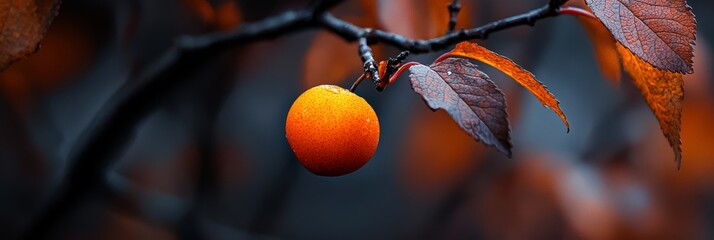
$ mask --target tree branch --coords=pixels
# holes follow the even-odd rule
[[[446,34],[452,33],[455,28],[457,21],[458,13],[460,12],[461,8],[460,1],[458,0],[452,0],[452,2],[448,7],[450,17]]]
[[[410,39],[395,33],[388,32],[380,30],[373,30],[370,35],[370,40],[377,42],[381,42],[398,48],[401,50],[407,50],[413,53],[427,53],[442,50],[462,41],[477,39],[486,39],[490,33],[522,25],[534,25],[536,21],[546,18],[558,16],[560,7],[565,1],[561,0],[554,0],[545,5],[529,12],[499,20],[471,29],[464,29],[435,38],[426,40]],[[325,28],[344,38],[346,41],[352,41],[365,34],[366,28],[361,28],[343,20],[337,18],[328,13],[324,13],[321,17],[320,21]],[[561,5],[552,5],[553,1]]]
[[[23,239],[41,239],[46,238],[54,226],[76,207],[79,202],[90,194],[92,189],[105,189],[105,174],[108,168],[117,158],[130,141],[139,123],[158,106],[165,97],[189,78],[185,77],[203,66],[205,58],[212,58],[231,47],[236,47],[254,41],[278,36],[315,26],[313,19],[313,12],[307,10],[291,11],[254,23],[244,25],[230,33],[217,33],[194,37],[184,37],[177,41],[158,61],[135,80],[130,81],[110,98],[81,137],[70,157],[65,177],[48,204],[26,231]]]
[[[371,34],[371,29],[364,30],[365,36],[360,37],[358,43],[358,50],[362,60],[364,64],[363,65],[364,69],[365,77],[372,78],[376,86],[378,91],[382,91],[384,85],[381,83],[381,79],[378,70],[377,64],[374,59],[371,48],[369,47],[366,35]]]
[[[248,43],[280,36],[314,27],[322,27],[349,41],[360,40],[360,53],[365,64],[365,70],[370,73],[375,83],[380,81],[376,65],[368,45],[380,42],[415,53],[426,53],[444,49],[462,41],[474,39],[486,39],[490,33],[521,25],[532,25],[538,20],[558,15],[560,6],[567,0],[550,0],[547,5],[526,13],[492,22],[479,27],[450,33],[443,36],[427,40],[410,39],[394,33],[359,27],[324,12],[344,0],[314,1],[307,9],[290,11],[253,23],[244,24],[230,33],[214,33],[198,36],[180,38],[159,60],[136,79],[130,81],[111,97],[81,137],[69,160],[68,170],[53,198],[26,231],[24,239],[41,239],[51,233],[52,227],[62,220],[82,199],[90,194],[94,188],[105,189],[105,173],[113,161],[115,161],[130,141],[139,123],[160,104],[161,100],[187,80],[187,76],[205,65],[204,59],[215,57],[228,49],[238,47]]]

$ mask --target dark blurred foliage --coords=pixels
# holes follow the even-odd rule
[[[106,176],[112,197],[91,193],[47,235],[57,239],[475,239],[631,238],[714,239],[714,99],[711,73],[714,30],[711,1],[690,0],[698,22],[695,74],[685,76],[685,98],[682,123],[683,165],[677,172],[671,151],[652,113],[626,77],[618,87],[606,81],[599,71],[588,36],[573,16],[565,16],[539,21],[535,27],[518,27],[493,34],[482,44],[529,69],[557,96],[573,127],[568,135],[559,119],[508,77],[490,68],[483,68],[506,93],[514,143],[514,159],[508,159],[470,139],[442,110],[433,114],[410,88],[405,76],[381,94],[365,83],[356,90],[372,104],[380,118],[382,133],[377,153],[365,167],[352,174],[334,178],[314,176],[299,166],[284,137],[285,117],[292,101],[307,88],[303,68],[330,68],[329,62],[359,62],[355,45],[343,45],[338,59],[328,59],[325,66],[303,64],[310,49],[322,47],[311,42],[321,31],[307,31],[234,49],[198,70],[138,126],[138,132]],[[17,239],[44,205],[66,171],[67,160],[87,126],[113,93],[148,67],[181,35],[225,31],[242,22],[255,21],[285,10],[305,6],[308,1],[155,0],[82,0],[64,2],[38,53],[9,67],[0,78],[0,239]],[[465,3],[469,21],[460,20],[459,27],[471,27],[533,9],[546,2],[517,0],[491,1],[481,0]],[[349,1],[334,10],[337,15],[369,25],[380,24],[366,19],[380,14],[357,9],[380,5]],[[321,82],[349,86],[360,70],[348,66],[343,80],[333,73]],[[409,60],[431,62],[439,53],[410,56]],[[378,58],[395,55],[398,51],[382,45]],[[309,84],[321,84],[312,75]]]

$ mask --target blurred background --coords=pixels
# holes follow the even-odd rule
[[[487,66],[482,67],[506,94],[514,146],[511,160],[471,139],[442,111],[432,112],[411,89],[406,75],[380,94],[367,82],[355,91],[373,106],[381,122],[380,144],[374,157],[362,169],[343,177],[319,177],[301,167],[286,142],[284,130],[286,114],[294,99],[307,88],[321,84],[337,84],[347,88],[360,74],[361,64],[355,43],[348,43],[318,28],[235,48],[210,60],[178,79],[165,93],[137,106],[148,109],[125,141],[105,141],[119,150],[105,155],[109,171],[98,173],[98,182],[75,196],[44,234],[52,239],[543,239],[566,238],[593,239],[713,239],[714,235],[714,101],[711,71],[714,33],[713,1],[689,0],[698,23],[693,74],[684,76],[685,96],[682,121],[683,158],[681,171],[675,168],[674,155],[651,112],[625,73],[621,82],[607,80],[599,70],[590,38],[572,15],[540,20],[534,27],[524,26],[497,32],[481,43],[532,71],[558,99],[572,126],[568,134],[558,117],[507,76]],[[66,0],[43,41],[41,50],[0,74],[0,239],[16,239],[26,232],[39,231],[30,227],[59,190],[71,166],[71,155],[80,148],[86,130],[111,97],[153,65],[177,37],[225,30],[291,9],[303,8],[309,1],[249,0]],[[413,38],[433,38],[446,31],[448,1],[434,0],[401,1],[349,0],[332,11],[337,16],[363,26],[386,29]],[[469,28],[534,9],[548,1],[506,0],[464,0],[457,28]],[[376,59],[397,55],[398,50],[385,45],[375,45]],[[431,63],[440,53],[412,55],[407,60]]]

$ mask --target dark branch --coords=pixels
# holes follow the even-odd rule
[[[205,66],[207,58],[213,58],[229,49],[259,40],[272,38],[315,27],[324,27],[348,41],[360,40],[360,53],[365,64],[365,70],[378,84],[380,79],[375,62],[368,45],[381,42],[415,53],[423,53],[441,50],[462,41],[474,39],[484,39],[491,33],[521,25],[533,25],[537,20],[558,15],[558,9],[567,0],[550,0],[548,4],[530,12],[496,21],[480,27],[450,33],[437,38],[426,40],[410,39],[394,33],[359,27],[323,12],[339,4],[342,0],[315,1],[306,9],[286,12],[257,22],[242,25],[232,32],[226,33],[216,33],[179,39],[159,60],[136,79],[127,82],[106,104],[83,134],[69,161],[68,171],[51,201],[35,219],[26,232],[25,239],[42,239],[51,233],[52,227],[65,218],[70,211],[95,189],[106,189],[105,176],[108,168],[118,157],[130,141],[140,122],[159,105],[161,101],[175,89],[185,83],[188,75]]]
[[[455,28],[457,21],[458,13],[460,12],[461,8],[460,1],[458,0],[452,0],[452,2],[448,7],[450,17],[446,34],[452,33]]]
[[[372,31],[368,29],[368,30],[364,31],[365,35],[359,38],[358,45],[358,50],[362,60],[365,76],[372,79],[374,83],[377,87],[377,90],[382,91],[383,87],[379,74],[377,64],[374,59],[371,48],[369,47],[366,35]]]
[[[526,13],[495,21],[482,26],[450,33],[443,36],[427,40],[420,40],[407,38],[398,34],[379,30],[373,30],[370,38],[377,42],[382,42],[396,47],[402,50],[407,50],[414,53],[424,53],[442,50],[462,41],[477,39],[486,39],[490,33],[522,25],[534,25],[536,21],[546,18],[557,16],[560,5],[553,5],[553,1],[562,4],[565,0],[553,0],[546,5]],[[320,20],[323,25],[329,30],[349,41],[356,39],[364,34],[365,29],[359,27],[328,14],[323,14]]]
[[[388,84],[388,82],[390,77],[401,67],[403,62],[407,57],[409,55],[409,51],[402,51],[396,56],[398,57],[391,57],[388,59],[386,68],[385,73],[383,77]]]
[[[382,80],[378,86],[378,90],[382,91],[385,87],[393,82],[394,74],[398,72],[403,62],[407,57],[409,55],[409,51],[402,51],[395,57],[391,57],[385,62],[380,62],[379,66],[379,70],[382,74]],[[381,64],[384,63],[384,65]]]
[[[136,79],[130,81],[111,97],[84,133],[70,156],[68,170],[52,199],[28,229],[23,239],[43,239],[52,233],[52,228],[59,222],[95,189],[103,189],[107,169],[118,157],[130,141],[139,123],[158,106],[161,101],[174,89],[184,83],[189,75],[204,66],[204,59],[213,58],[230,47],[237,47],[249,42],[278,36],[314,26],[312,12],[305,10],[287,12],[256,23],[246,24],[231,33],[212,34],[195,37],[185,37],[176,42],[154,65]]]

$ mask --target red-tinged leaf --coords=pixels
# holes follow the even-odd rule
[[[443,109],[473,138],[497,149],[510,157],[511,153],[510,130],[507,116],[505,99],[504,95],[489,78],[486,74],[478,70],[475,65],[464,59],[451,58],[428,66],[419,64],[409,68],[410,72],[411,85],[415,92],[419,93],[432,110]]]
[[[618,52],[615,45],[616,41],[609,31],[601,22],[594,18],[582,15],[576,15],[579,22],[584,28],[593,44],[594,52],[596,58],[603,76],[617,86],[621,78],[621,66]],[[592,12],[582,0],[580,1],[570,1],[575,5],[586,10],[583,11]]]
[[[60,3],[60,0],[2,0],[0,3],[0,72],[8,67],[14,62],[26,57],[39,49],[40,42],[58,11]]]
[[[679,73],[670,72],[658,69],[636,56],[622,45],[617,43],[617,49],[621,56],[624,69],[631,77],[635,86],[639,89],[648,105],[658,120],[662,131],[674,151],[677,167],[679,170],[681,163],[681,142],[680,138],[681,126],[681,117],[683,97],[683,75]]]
[[[468,42],[462,42],[456,45],[455,49],[439,58],[437,62],[442,61],[447,57],[451,57],[456,56],[469,58],[483,62],[501,71],[515,80],[538,98],[544,106],[551,108],[561,119],[569,131],[570,126],[562,110],[560,109],[558,100],[547,89],[542,83],[535,78],[533,74],[519,66],[511,60],[507,58],[478,45],[479,44]]]
[[[593,12],[611,32],[615,39],[636,55],[658,69],[681,73],[692,73],[693,44],[695,39],[696,27],[696,21],[690,7],[686,4],[686,0],[641,0],[637,1],[621,0],[585,0]]]

